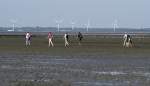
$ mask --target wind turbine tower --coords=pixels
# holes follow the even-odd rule
[[[71,23],[72,27],[71,25],[72,28],[72,32],[74,29],[75,22],[72,21]]]
[[[113,25],[113,29],[115,33],[116,32],[116,28],[118,28],[118,22],[119,21],[115,20]]]
[[[57,24],[57,30],[59,33],[60,29],[60,23],[64,22],[62,21],[64,20],[55,20],[55,21]]]
[[[10,30],[7,31],[13,31],[14,33],[15,29],[15,24],[17,21],[18,20],[11,19],[10,21],[13,25],[12,24],[12,29]]]
[[[86,26],[86,30],[88,33],[90,25],[90,20],[88,20],[88,22]]]

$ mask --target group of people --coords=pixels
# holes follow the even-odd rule
[[[123,37],[124,42],[123,43],[123,47],[132,47],[133,45],[132,39],[130,35],[126,33],[125,33]]]
[[[123,43],[123,47],[132,47],[133,45],[131,37],[129,34],[125,33],[123,37],[124,42]],[[52,46],[53,48],[54,45],[52,39],[53,41],[53,36],[52,32],[49,32],[48,35],[48,46],[51,47]],[[31,42],[31,33],[27,32],[26,35],[26,46],[30,46]],[[68,33],[65,33],[64,36],[64,40],[65,42],[64,43],[66,47],[69,46],[69,37]],[[77,39],[78,37],[78,44],[81,45],[81,42],[83,38],[83,36],[81,32],[78,32]]]
[[[48,46],[51,47],[52,46],[53,48],[54,45],[52,39],[53,41],[53,36],[52,32],[49,32],[48,35],[47,39],[48,37]],[[26,35],[26,46],[30,46],[31,42],[31,33],[27,32]],[[69,46],[69,34],[67,33],[65,33],[64,36],[65,45],[66,47]],[[79,41],[79,45],[81,45],[81,42],[83,38],[83,36],[81,32],[80,33],[79,31],[77,36]]]

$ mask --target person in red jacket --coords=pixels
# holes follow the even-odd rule
[[[49,32],[48,35],[48,45],[50,48],[51,44],[53,48],[54,45],[52,41],[53,36],[52,32]]]

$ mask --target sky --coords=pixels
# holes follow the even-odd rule
[[[149,12],[150,4],[150,0],[0,0],[0,27],[11,27],[14,22],[17,27],[31,26],[52,27],[56,27],[57,24],[56,21],[63,21],[60,23],[60,27],[71,27],[71,22],[74,22],[74,26],[77,27],[85,27],[87,24],[89,19],[90,23],[90,27],[101,27],[99,28],[108,27],[108,28],[113,27],[113,22],[117,21],[117,23],[118,27],[123,28],[145,28],[150,27],[150,10]]]

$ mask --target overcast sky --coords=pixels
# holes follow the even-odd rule
[[[11,26],[11,25],[13,21],[11,20],[15,20],[17,26],[46,26],[44,27],[50,26],[55,27],[56,25],[55,20],[63,20],[63,22],[59,25],[62,27],[70,27],[71,25],[71,21],[75,22],[75,26],[78,27],[84,27],[86,23],[87,24],[89,18],[90,22],[90,26],[93,27],[112,27],[113,22],[116,20],[118,21],[118,26],[121,27],[128,27],[137,28],[146,27],[150,27],[150,9],[149,11],[150,5],[150,0],[0,0],[0,26]]]

